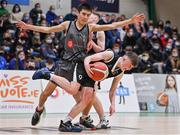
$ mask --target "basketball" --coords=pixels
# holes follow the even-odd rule
[[[92,64],[90,65],[92,66],[90,66],[93,73],[92,77],[93,75],[92,79],[95,81],[101,81],[105,79],[108,75],[109,74],[107,65],[105,63],[101,62],[96,62]]]
[[[157,104],[161,106],[167,106],[168,104],[168,94],[167,96],[164,92],[160,92],[157,97]]]

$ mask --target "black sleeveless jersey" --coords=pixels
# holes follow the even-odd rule
[[[78,61],[82,59],[82,60],[88,55],[86,49],[87,49],[87,45],[89,38],[89,30],[88,25],[86,25],[80,30],[78,29],[76,25],[76,21],[72,21],[71,23],[70,21],[69,27],[66,34],[65,41],[64,50],[63,57],[62,55],[63,60],[72,61]]]
[[[116,67],[114,71],[112,73],[112,70],[115,64],[121,55],[115,54],[113,51],[114,55],[113,57],[110,61],[106,62],[105,62],[108,68],[109,72],[109,74],[107,78],[115,77],[122,73],[122,70],[121,69]]]

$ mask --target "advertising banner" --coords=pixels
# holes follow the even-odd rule
[[[0,75],[0,113],[30,113],[34,112],[34,110],[38,102],[39,96],[41,92],[41,81],[35,81],[31,80],[31,77],[33,73],[33,71],[13,71],[15,70],[9,71],[5,70],[1,70]]]
[[[30,4],[30,0],[8,0],[8,4],[14,4],[25,5],[29,5]]]
[[[136,92],[133,75],[124,75],[121,81],[116,90],[116,100],[115,98],[116,106],[116,112],[139,112],[139,107]],[[111,79],[107,79],[103,81],[102,80],[100,87],[101,87],[100,90],[97,91],[97,95],[100,99],[101,103],[102,102],[105,112],[109,112],[110,101],[109,100],[109,92],[113,79],[114,78],[109,78]]]
[[[138,100],[140,108],[141,111],[146,112],[173,112],[175,113],[180,111],[179,108],[178,94],[177,85],[177,81],[175,75],[155,74],[136,74],[134,75],[136,88],[137,90]]]

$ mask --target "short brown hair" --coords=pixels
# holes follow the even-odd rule
[[[131,62],[134,67],[138,67],[137,66],[139,62],[139,59],[137,54],[134,52],[128,52],[124,55],[128,56],[128,57],[131,61]]]

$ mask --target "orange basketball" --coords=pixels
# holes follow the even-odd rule
[[[167,96],[164,92],[160,92],[157,97],[157,103],[162,106],[167,106],[168,104],[168,94]]]
[[[105,79],[108,75],[109,74],[107,65],[105,63],[101,62],[96,62],[92,64],[91,65],[91,69],[93,73],[92,77],[93,75],[93,78],[92,79],[96,81],[101,81]]]

